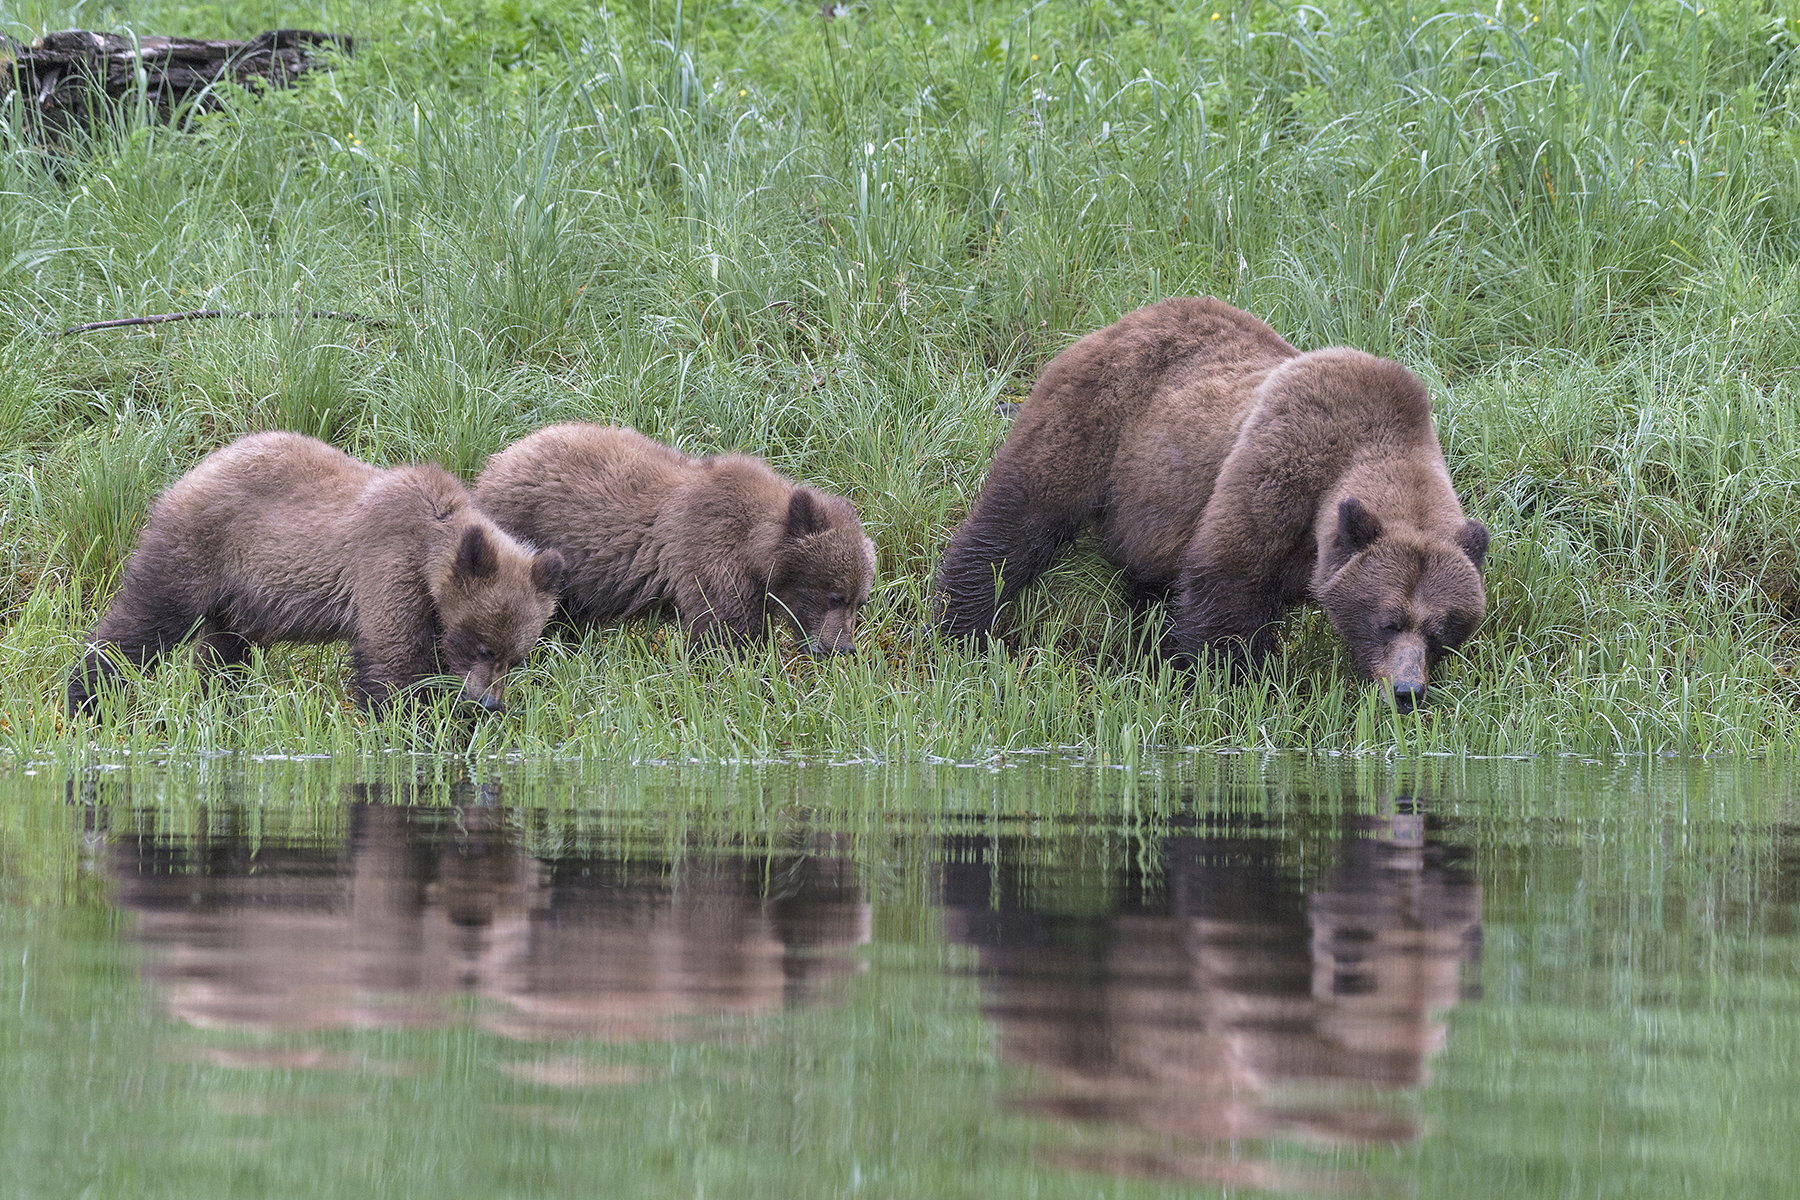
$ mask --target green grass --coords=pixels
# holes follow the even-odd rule
[[[282,24],[354,34],[358,54],[299,86],[162,126],[132,122],[48,156],[7,113],[0,134],[0,746],[364,751],[389,745],[646,758],[974,756],[1061,745],[1122,762],[1153,745],[1500,752],[1586,750],[1780,754],[1800,736],[1800,394],[1800,72],[1800,12],[1789,3],[1405,5],[869,3],[827,22],[812,3],[351,2],[62,6],[0,0],[0,25],[19,35],[66,26],[241,37]],[[692,653],[671,627],[637,624],[543,647],[506,720],[469,728],[445,714],[374,723],[348,709],[339,651],[277,649],[234,695],[203,697],[190,671],[162,671],[92,727],[68,724],[59,693],[150,496],[217,445],[257,427],[307,428],[375,462],[435,457],[470,478],[487,454],[537,426],[571,417],[620,421],[695,453],[740,448],[855,499],[878,545],[881,575],[856,660],[818,665],[786,649],[738,664]],[[1006,431],[993,412],[1072,339],[1152,299],[1210,293],[1258,313],[1303,349],[1343,342],[1401,359],[1429,381],[1458,492],[1493,532],[1488,623],[1443,672],[1430,717],[1397,720],[1362,686],[1317,611],[1297,612],[1266,675],[1236,685],[1172,675],[1147,658],[1110,568],[1076,554],[1010,613],[1006,651],[974,657],[924,633],[929,574]],[[76,322],[207,306],[239,311],[345,310],[390,324],[225,320],[55,337]]]

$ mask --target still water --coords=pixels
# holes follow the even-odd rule
[[[1775,768],[1709,763],[1530,761],[1393,765],[1326,758],[1173,757],[1128,771],[1041,758],[972,767],[646,767],[422,761],[201,763],[0,772],[0,1194],[18,1196],[1119,1197],[1169,1195],[1788,1197],[1800,1194],[1800,851],[1795,778]]]

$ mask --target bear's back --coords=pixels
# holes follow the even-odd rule
[[[684,455],[626,427],[571,422],[545,427],[490,458],[474,489],[475,504],[509,530],[540,545],[556,545],[573,537],[584,542],[608,536],[599,524],[620,532],[646,526],[660,502],[694,472],[696,463]]]
[[[1331,347],[1295,356],[1271,373],[1257,394],[1255,422],[1281,428],[1286,436],[1309,436],[1363,447],[1436,445],[1429,393],[1424,384],[1403,365],[1350,347]]]
[[[360,580],[371,563],[386,572],[405,571],[417,578],[427,542],[437,531],[436,515],[453,507],[462,488],[439,467],[380,469],[359,461],[317,439],[288,431],[243,436],[207,457],[161,496],[127,570],[126,591],[174,595],[199,612],[217,611],[231,628],[253,642],[330,640],[346,634]]]
[[[566,559],[567,573],[562,599],[565,609],[580,621],[600,621],[627,614],[660,595],[662,550],[656,525],[670,497],[704,471],[703,464],[626,427],[574,422],[549,426],[523,438],[491,458],[476,483],[473,503],[509,533],[539,547],[557,549]]]
[[[241,437],[211,454],[164,493],[156,507],[185,522],[229,521],[233,526],[275,524],[338,517],[356,503],[377,470],[316,439],[292,432],[265,432]]]
[[[329,585],[343,563],[346,519],[378,471],[321,442],[295,433],[273,432],[245,436],[214,452],[169,488],[156,503],[139,546],[148,552],[134,555],[133,561],[185,588],[273,590],[290,581],[298,591]]]
[[[1260,319],[1210,297],[1178,297],[1151,304],[1081,338],[1051,361],[1021,410],[1015,429],[1022,434],[1053,421],[1087,446],[1130,445],[1161,426],[1191,427],[1196,421],[1210,424],[1235,406],[1244,376],[1261,376],[1298,351]]]
[[[1073,395],[1095,397],[1084,418],[1097,425],[1086,444],[1086,454],[1103,454],[1108,480],[1098,529],[1104,554],[1148,580],[1169,580],[1208,503],[1223,462],[1229,454],[1264,378],[1300,352],[1260,319],[1210,297],[1182,297],[1150,305],[1083,339],[1053,362],[1040,386],[1052,385],[1052,375],[1065,368],[1081,381]]]
[[[671,491],[660,515],[662,521],[696,533],[705,530],[723,536],[738,536],[752,526],[765,524],[774,530],[785,520],[789,499],[797,485],[771,468],[763,459],[748,455],[732,453],[691,460],[691,468]]]

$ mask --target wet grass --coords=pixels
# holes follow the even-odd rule
[[[0,746],[339,751],[391,746],[654,758],[973,756],[1063,745],[1122,762],[1153,745],[1502,752],[1576,750],[1781,753],[1800,736],[1800,396],[1799,122],[1793,15],[1784,4],[1307,5],[857,6],[828,21],[809,3],[442,6],[370,2],[313,6],[152,3],[118,7],[0,4],[0,23],[17,33],[72,25],[239,37],[284,23],[356,34],[359,54],[304,85],[161,128],[132,122],[46,155],[9,109],[0,139]],[[738,663],[695,654],[670,627],[643,624],[545,643],[506,720],[470,727],[447,712],[373,722],[349,710],[340,651],[276,649],[234,691],[205,696],[190,670],[162,671],[92,726],[69,725],[59,694],[151,495],[211,449],[252,428],[307,428],[377,462],[436,457],[470,478],[487,454],[534,427],[569,417],[621,421],[694,452],[741,448],[854,498],[879,546],[881,577],[856,660],[817,665],[785,648]],[[1430,381],[1451,469],[1467,508],[1494,529],[1488,623],[1444,674],[1430,715],[1398,720],[1358,684],[1317,612],[1296,613],[1267,674],[1238,685],[1172,675],[1140,652],[1148,637],[1104,563],[1077,554],[1010,612],[1006,650],[973,657],[924,633],[928,576],[1006,429],[994,412],[1071,339],[1159,296],[1209,292],[1261,314],[1301,348],[1346,342],[1401,359]],[[56,338],[79,321],[206,307],[242,312],[348,311],[388,321],[220,320]]]

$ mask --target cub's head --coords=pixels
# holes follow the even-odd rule
[[[1481,575],[1490,533],[1481,522],[1467,519],[1452,539],[1436,539],[1410,531],[1389,534],[1378,517],[1353,496],[1338,504],[1336,529],[1320,564],[1318,593],[1332,627],[1349,646],[1361,676],[1389,686],[1399,712],[1408,712],[1423,702],[1431,670],[1442,657],[1473,633],[1485,615],[1485,591]]]
[[[564,559],[555,550],[533,552],[482,518],[466,523],[449,561],[441,567],[432,588],[440,622],[439,659],[444,671],[464,677],[463,697],[489,711],[502,711],[505,676],[509,669],[524,659],[539,637],[554,608],[563,581]]]
[[[865,536],[854,506],[842,497],[799,486],[793,491],[769,579],[768,612],[786,621],[811,654],[818,656],[853,652],[855,628],[860,610],[866,602],[874,579],[875,553],[872,541]]]

